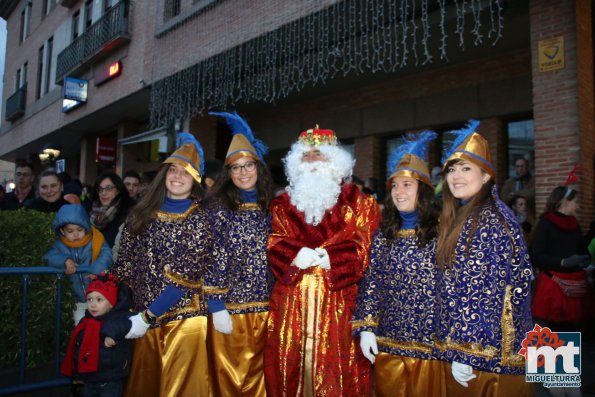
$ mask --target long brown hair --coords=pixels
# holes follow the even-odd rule
[[[432,188],[424,183],[419,182],[416,203],[416,210],[418,214],[418,223],[416,227],[416,234],[418,238],[419,246],[421,248],[425,247],[429,241],[437,235],[438,227],[439,205]],[[390,194],[386,195],[380,228],[387,239],[392,240],[396,238],[396,234],[401,229],[402,220]]]
[[[221,172],[217,178],[212,188],[208,193],[206,201],[206,205],[211,205],[216,201],[220,202],[223,206],[233,211],[237,211],[239,207],[240,197],[239,189],[235,186],[231,178],[229,165],[225,167],[225,172]],[[259,161],[256,161],[257,167],[257,178],[256,187],[258,192],[257,197],[257,203],[262,210],[267,212],[269,203],[273,196],[273,184],[272,177],[268,168]]]
[[[146,193],[131,211],[126,223],[132,235],[137,235],[141,234],[153,216],[155,212],[159,210],[163,204],[166,193],[165,181],[166,175],[171,165],[169,164],[162,164],[158,172],[148,188]],[[193,179],[193,186],[189,197],[197,201],[201,196],[201,188],[199,183]]]
[[[495,183],[492,177],[485,183],[477,194],[465,205],[461,205],[459,200],[453,196],[446,180],[446,174],[443,175],[443,208],[440,216],[439,233],[437,245],[436,256],[437,263],[440,268],[451,267],[458,239],[462,232],[465,224],[468,219],[472,219],[472,223],[469,238],[473,236],[478,227],[478,215],[482,206],[493,200],[491,193],[492,188]],[[445,169],[453,164],[460,161],[458,158],[447,163]]]

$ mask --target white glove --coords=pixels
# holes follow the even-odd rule
[[[144,336],[148,329],[150,325],[142,318],[142,314],[138,312],[138,314],[129,318],[132,324],[130,331],[126,334],[125,339],[136,339]]]
[[[330,258],[326,249],[322,248],[316,248],[315,251],[318,254],[319,258],[318,262],[320,267],[320,268],[330,270],[331,266],[330,265]]]
[[[292,263],[298,268],[303,270],[313,266],[317,265],[320,259],[320,258],[317,252],[310,248],[304,247],[300,249],[300,250],[294,259]]]
[[[472,366],[454,361],[452,363],[452,374],[455,380],[464,387],[469,387],[467,382],[477,377],[474,373],[473,375],[473,371]]]
[[[375,357],[378,353],[378,349],[377,344],[376,337],[374,333],[367,331],[362,331],[360,334],[360,347],[364,356],[365,356],[373,365],[375,361]]]
[[[227,310],[221,310],[217,312],[213,313],[212,312],[213,324],[216,330],[222,333],[227,334],[232,334],[232,323],[230,315]]]

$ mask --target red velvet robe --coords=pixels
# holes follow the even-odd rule
[[[268,243],[268,252],[271,269],[277,280],[270,300],[270,314],[264,360],[268,396],[367,396],[370,392],[370,364],[352,337],[350,321],[354,310],[357,291],[357,283],[363,276],[368,264],[369,249],[372,237],[380,221],[379,209],[374,198],[362,194],[355,185],[348,184],[343,186],[337,204],[326,213],[321,223],[315,226],[306,223],[303,214],[292,205],[287,193],[280,196],[271,203],[272,221],[272,231]],[[303,270],[290,264],[303,246],[313,248],[321,247],[326,249],[330,258],[331,270],[326,270],[315,267]]]

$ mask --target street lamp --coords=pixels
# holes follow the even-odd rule
[[[61,153],[61,150],[59,146],[53,143],[46,143],[39,154],[39,158],[41,162],[47,165],[52,165],[56,159],[58,159]]]

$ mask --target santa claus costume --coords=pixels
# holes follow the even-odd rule
[[[354,162],[352,156],[338,145],[334,131],[313,129],[302,133],[284,160],[289,184],[285,192],[271,202],[272,232],[268,241],[268,252],[271,269],[276,279],[270,302],[270,314],[264,360],[268,396],[365,396],[370,394],[370,363],[365,359],[351,333],[350,321],[354,310],[358,281],[362,278],[367,266],[370,242],[379,222],[379,208],[373,197],[362,194],[354,184],[343,184],[343,180],[351,175]]]

